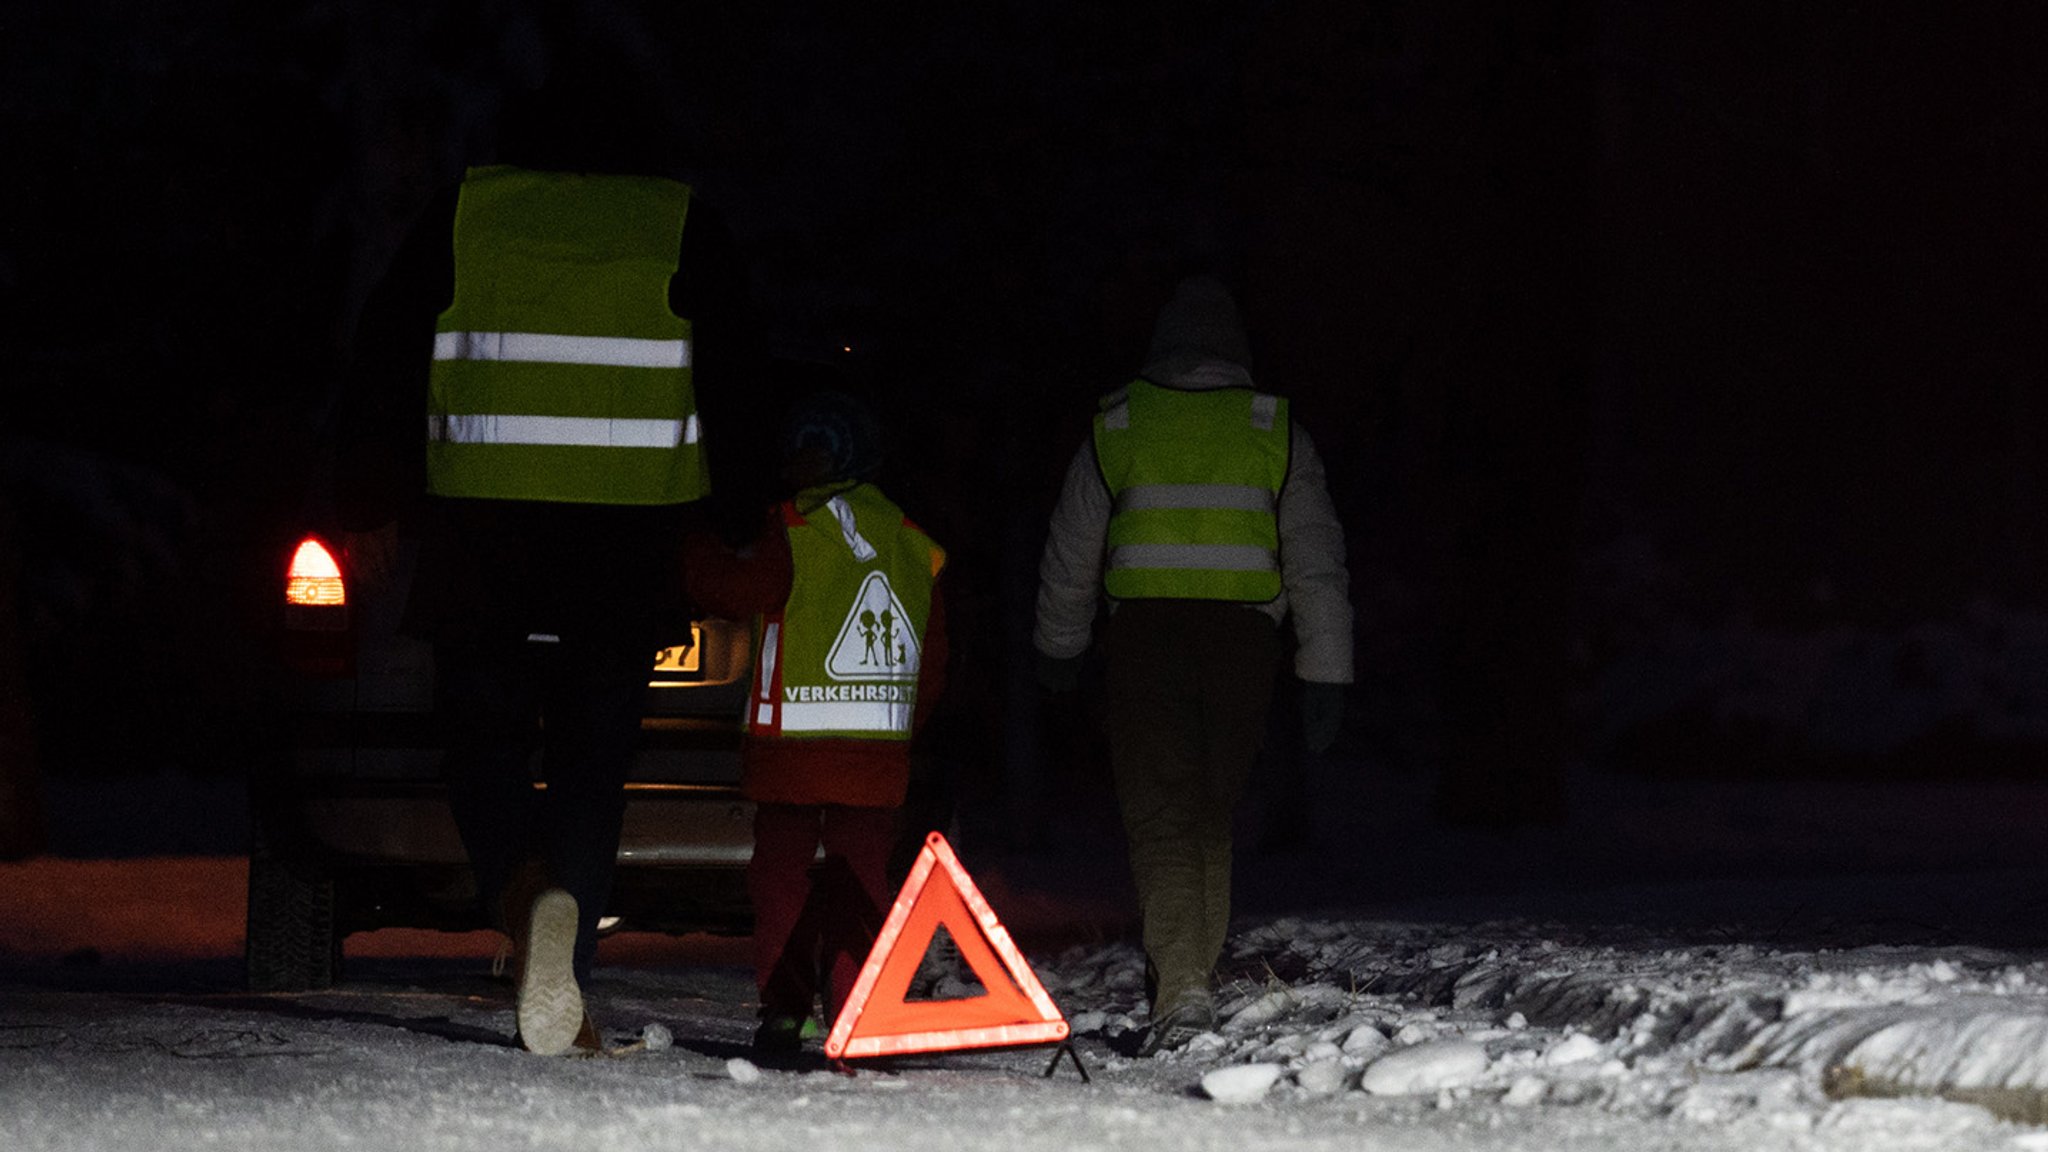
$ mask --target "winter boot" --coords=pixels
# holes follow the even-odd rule
[[[1213,997],[1207,990],[1195,990],[1179,994],[1163,1013],[1157,1013],[1138,1051],[1142,1057],[1179,1049],[1203,1033],[1214,1031],[1217,1023]]]
[[[792,1055],[800,1051],[805,1038],[816,1031],[811,1019],[780,1015],[771,1015],[764,1017],[753,1036],[752,1047],[756,1054],[773,1057]]]

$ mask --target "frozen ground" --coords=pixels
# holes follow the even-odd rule
[[[2040,930],[2039,790],[2010,784],[1856,790],[1615,783],[1581,803],[1571,827],[1505,839],[1455,834],[1429,825],[1401,780],[1354,780],[1318,798],[1319,827],[1307,851],[1245,862],[1245,909],[1228,956],[1222,1030],[1157,1060],[1129,1054],[1142,1011],[1141,959],[1104,895],[1102,857],[1072,849],[1038,860],[961,855],[1030,951],[1036,969],[1075,1026],[1091,1083],[1065,1065],[1045,1079],[1046,1052],[957,1054],[838,1074],[817,1064],[766,1070],[745,1062],[750,983],[733,942],[616,937],[594,997],[615,1046],[659,1024],[674,1045],[591,1060],[539,1060],[510,1047],[510,1003],[486,975],[488,940],[388,932],[351,940],[352,981],[330,994],[252,997],[233,990],[239,863],[233,860],[45,862],[0,871],[0,1149],[519,1148],[1260,1149],[1940,1150],[2048,1149],[2040,1092],[2048,1082],[2048,933]],[[1372,819],[1330,820],[1332,806],[1370,805]]]

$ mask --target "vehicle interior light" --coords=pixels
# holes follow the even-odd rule
[[[338,606],[346,604],[345,588],[339,566],[331,553],[319,540],[309,537],[299,544],[288,569],[286,592],[286,603],[298,605]]]

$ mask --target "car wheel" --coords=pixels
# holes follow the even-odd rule
[[[336,921],[335,881],[331,870],[307,853],[284,851],[274,844],[259,815],[254,824],[249,863],[245,954],[248,988],[258,992],[296,992],[331,987],[340,977],[341,940]]]

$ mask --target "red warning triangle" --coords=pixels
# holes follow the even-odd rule
[[[1067,1023],[941,834],[932,832],[920,852],[824,1045],[825,1056],[836,1059],[1065,1041],[1070,1030]],[[972,998],[906,1002],[905,997],[939,926],[944,925],[986,993]]]

